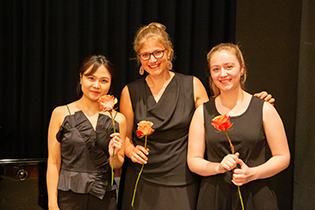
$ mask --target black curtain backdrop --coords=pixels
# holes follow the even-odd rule
[[[315,8],[315,2],[312,0],[303,0],[301,26],[300,55],[297,100],[296,130],[296,134],[294,168],[294,194],[293,209],[315,209],[315,169],[314,165],[315,157],[315,132],[314,128],[315,122],[315,117],[313,108],[315,103],[314,93],[315,89],[314,80],[315,82],[315,24],[314,26],[315,16],[314,12]]]
[[[34,0],[30,1],[22,0],[1,0],[0,5],[0,82],[0,159],[23,158],[47,158],[47,131],[51,112],[56,106],[63,105],[78,99],[76,88],[79,77],[78,73],[80,64],[85,57],[91,54],[103,54],[115,65],[116,75],[112,87],[112,92],[118,99],[122,89],[126,84],[139,78],[138,69],[132,44],[135,33],[140,27],[154,21],[165,25],[174,45],[176,59],[173,66],[175,71],[196,76],[208,87],[205,71],[206,65],[206,54],[213,46],[222,42],[234,42],[235,36],[235,26],[236,0],[206,0],[202,1],[184,0],[169,0],[165,1],[157,0],[100,1],[58,0]]]

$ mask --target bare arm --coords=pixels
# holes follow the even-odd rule
[[[233,179],[233,183],[237,185],[241,185],[254,180],[267,178],[275,175],[283,170],[289,166],[290,160],[290,153],[289,149],[286,135],[284,127],[281,119],[275,108],[269,103],[264,103],[263,112],[263,118],[264,128],[268,144],[272,153],[272,157],[268,161],[261,165],[254,167],[249,168],[240,160],[241,169],[235,169]]]
[[[205,132],[204,125],[203,110],[203,106],[199,106],[196,110],[190,125],[189,135],[188,142],[188,148],[187,161],[189,168],[192,172],[196,173],[202,176],[208,176],[226,172],[231,170],[235,168],[236,166],[239,154],[238,153],[234,155],[230,154],[224,157],[220,163],[211,162],[204,159],[205,147]]]
[[[134,114],[128,88],[126,85],[123,90],[122,90],[120,102],[120,112],[125,116],[126,120],[126,137],[125,146],[124,148],[126,156],[127,156],[134,162],[136,162],[142,164],[146,164],[147,162],[148,149],[146,149],[142,146],[138,145],[135,147],[132,142],[132,133],[134,118]]]
[[[47,179],[48,201],[48,205],[49,209],[59,209],[57,199],[57,186],[59,178],[59,174],[61,161],[60,144],[56,139],[56,135],[60,127],[65,115],[64,114],[64,110],[63,112],[64,107],[57,107],[53,112],[51,118],[48,131],[48,151],[47,174]]]
[[[195,77],[194,78],[194,83],[193,81],[194,87],[194,92],[195,108],[196,108],[203,104],[203,103],[208,101],[209,99],[206,91],[203,85],[199,79]]]

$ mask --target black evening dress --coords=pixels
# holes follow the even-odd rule
[[[58,190],[63,191],[71,191],[80,194],[89,194],[94,196],[101,200],[106,198],[110,199],[108,206],[100,206],[99,209],[116,209],[116,192],[116,185],[111,185],[111,171],[109,161],[108,145],[110,140],[110,136],[113,132],[113,127],[111,118],[107,115],[99,114],[95,130],[85,114],[81,111],[78,111],[73,114],[67,115],[64,120],[57,134],[57,139],[60,143],[61,151],[61,165],[58,184]],[[116,132],[119,132],[119,124],[115,121]],[[111,193],[114,197],[110,198],[104,195],[107,193]],[[109,208],[109,206],[114,206],[113,208]]]
[[[193,76],[187,76],[176,72],[174,76],[166,88],[157,104],[144,78],[142,78],[128,85],[132,106],[134,113],[133,141],[134,145],[144,145],[144,138],[138,138],[135,132],[137,128],[137,123],[144,120],[153,122],[153,129],[155,130],[148,138],[147,145],[149,149],[148,161],[145,165],[137,188],[136,198],[134,204],[134,209],[138,210],[143,209],[158,210],[167,209],[178,210],[195,209],[198,190],[198,177],[189,170],[186,161],[189,125],[195,109],[193,86]],[[131,202],[136,180],[142,164],[134,163],[127,158],[121,182],[120,192],[122,209],[131,209]]]
[[[271,156],[269,147],[265,136],[262,116],[262,112],[264,101],[256,97],[252,97],[250,103],[246,111],[241,115],[229,118],[233,124],[228,134],[235,148],[235,152],[239,152],[240,158],[250,167],[258,166],[266,162]],[[206,209],[210,210],[235,209],[241,209],[241,205],[237,188],[231,181],[232,172],[226,172],[226,173],[202,178],[197,207],[197,209],[202,210]],[[224,132],[220,132],[214,128],[211,124],[213,118],[220,115],[215,106],[214,99],[211,100],[203,105],[204,110],[204,114],[206,146],[205,159],[214,162],[220,162],[225,156],[231,152],[228,140]],[[278,209],[276,196],[270,184],[270,179],[263,179],[250,182],[240,187],[241,192],[246,210],[252,209],[269,210]]]

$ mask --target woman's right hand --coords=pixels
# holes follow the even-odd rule
[[[132,161],[132,162],[142,164],[147,164],[148,157],[146,156],[149,155],[149,150],[147,147],[146,150],[143,146],[137,145],[137,147],[136,145],[130,153],[129,156]]]
[[[225,173],[226,171],[230,171],[234,169],[237,165],[239,161],[238,159],[239,155],[239,153],[234,153],[236,154],[229,154],[225,156],[219,165],[217,169],[217,172],[220,173]]]

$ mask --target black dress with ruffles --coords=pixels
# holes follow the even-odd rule
[[[78,111],[73,114],[67,115],[64,120],[57,135],[57,139],[60,143],[61,151],[61,165],[58,184],[58,190],[64,191],[68,191],[70,190],[76,193],[86,194],[88,193],[100,199],[103,199],[106,192],[116,190],[116,185],[111,185],[111,171],[109,161],[108,145],[110,140],[110,136],[113,132],[113,127],[111,118],[108,116],[100,113],[98,117],[96,129],[95,130],[85,114],[81,111]],[[118,124],[115,120],[115,127],[118,133],[119,128]]]

